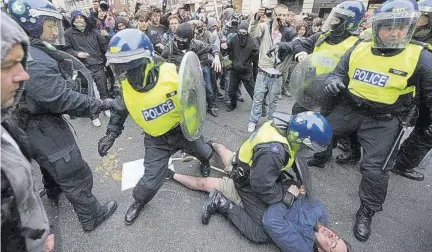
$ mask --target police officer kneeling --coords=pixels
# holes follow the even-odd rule
[[[135,201],[129,208],[125,217],[125,223],[130,226],[137,218],[144,205],[152,199],[166,180],[169,157],[180,149],[201,161],[201,172],[203,176],[210,176],[210,165],[209,160],[213,154],[212,148],[204,142],[202,137],[192,142],[185,138],[179,125],[180,121],[180,100],[178,91],[178,77],[175,64],[163,62],[160,58],[155,58],[151,42],[148,37],[135,29],[126,29],[117,33],[111,40],[109,44],[109,50],[106,55],[112,69],[121,86],[121,96],[115,99],[115,112],[110,119],[106,135],[99,142],[99,155],[105,156],[114,143],[115,139],[121,134],[126,117],[130,114],[135,123],[143,129],[144,133],[145,156],[144,161],[145,173],[134,189],[133,194]]]
[[[359,189],[359,194],[361,205],[356,215],[356,221],[353,232],[356,238],[361,241],[366,241],[370,235],[370,227],[373,215],[381,209],[386,197],[389,177],[388,172],[381,169],[401,128],[400,120],[411,108],[416,89],[425,96],[429,105],[432,101],[432,54],[422,46],[410,43],[419,15],[417,3],[412,0],[396,0],[383,3],[381,7],[377,9],[372,21],[373,37],[372,42],[362,42],[346,53],[338,64],[334,72],[327,77],[325,90],[328,94],[335,95],[348,88],[347,101],[337,106],[327,118],[333,129],[334,142],[353,132],[357,132],[358,138],[364,150],[364,155],[361,167],[362,178]]]

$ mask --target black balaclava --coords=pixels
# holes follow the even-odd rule
[[[238,31],[237,32],[239,39],[241,47],[245,47],[247,43],[249,36],[249,34],[244,35],[239,33]],[[242,29],[246,30],[247,32],[249,25],[248,21],[242,20],[238,27],[238,30]]]
[[[189,49],[191,41],[194,35],[194,33],[191,25],[187,23],[183,23],[179,25],[177,30],[175,34],[177,36],[183,40],[187,40],[186,41],[182,41],[175,39],[177,44],[178,49],[182,50],[186,50]]]

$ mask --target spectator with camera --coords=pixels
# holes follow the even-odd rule
[[[269,106],[268,119],[271,120],[273,116],[273,112],[277,111],[278,102],[278,98],[281,92],[282,82],[282,72],[290,65],[287,58],[279,64],[277,64],[275,55],[267,55],[267,51],[274,45],[280,42],[291,42],[295,36],[295,31],[290,27],[284,27],[281,20],[285,20],[288,14],[288,7],[279,3],[272,12],[266,11],[267,8],[260,8],[255,15],[255,19],[251,23],[249,27],[249,33],[260,40],[259,57],[259,70],[255,85],[252,108],[248,126],[248,132],[253,133],[257,124],[262,114],[262,106],[265,95],[268,91]],[[259,22],[262,16],[267,15],[272,18],[264,24],[262,26]]]

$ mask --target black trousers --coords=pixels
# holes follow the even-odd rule
[[[144,160],[145,174],[139,181],[133,191],[133,196],[136,201],[142,204],[148,203],[155,195],[166,180],[169,158],[176,152],[180,150],[195,157],[202,162],[208,162],[213,154],[213,151],[210,145],[206,144],[202,136],[193,142],[188,141],[184,136],[179,125],[177,127],[163,135],[158,137],[153,137],[147,134],[146,134],[144,139],[145,155]]]
[[[248,239],[253,242],[260,243],[265,243],[270,242],[271,238],[270,239],[267,233],[262,224],[256,222],[249,214],[244,208],[234,204],[232,204],[233,206],[228,212],[228,218],[244,236]]]
[[[410,170],[418,166],[427,154],[432,148],[432,141],[427,139],[424,135],[424,132],[427,126],[431,123],[429,117],[429,113],[425,107],[420,106],[420,113],[415,126],[409,137],[403,142],[397,154],[395,164],[395,168],[403,171]]]
[[[388,183],[389,179],[388,171],[381,171],[381,168],[390,152],[393,144],[400,130],[400,121],[395,117],[386,117],[378,118],[364,115],[343,103],[333,109],[327,117],[333,131],[333,140],[334,142],[351,134],[357,132],[358,139],[364,151],[364,155],[361,164],[360,169],[362,176],[358,192],[361,202],[365,204],[373,211],[381,211],[387,194]],[[327,158],[331,157],[332,145],[324,152],[315,155],[318,156],[324,156]]]
[[[356,150],[358,151],[360,147],[360,144],[358,140],[356,132],[354,132],[345,138],[346,141],[348,141],[351,149]],[[296,101],[293,105],[292,110],[292,114],[295,115],[304,112],[308,111],[308,109],[307,109],[302,106],[297,102]],[[328,116],[330,112],[326,112],[321,114],[324,116]],[[337,145],[337,142],[334,142],[332,146],[334,149]],[[328,154],[323,156],[327,156],[327,158],[331,158],[329,157]],[[338,139],[341,140],[343,139]]]
[[[104,99],[109,98],[108,87],[107,82],[107,78],[104,65],[100,64],[101,65],[93,65],[88,67],[92,74],[92,76],[96,84],[101,99]]]
[[[93,181],[93,176],[90,168],[82,157],[73,135],[66,121],[58,116],[45,115],[30,119],[25,131],[33,151],[33,159],[38,163],[41,168],[45,188],[61,188],[65,195],[72,205],[83,228],[93,228],[97,215],[101,205],[92,193]]]
[[[237,105],[237,90],[239,90],[240,85],[242,82],[244,86],[248,93],[252,100],[253,98],[255,83],[255,81],[253,77],[253,73],[252,71],[248,71],[244,73],[240,73],[236,71],[233,69],[229,69],[226,74],[229,76],[227,80],[228,81],[228,85],[227,89],[229,98],[229,103],[234,107],[238,106]]]

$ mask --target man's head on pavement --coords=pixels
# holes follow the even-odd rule
[[[47,0],[23,0],[19,1],[15,0],[10,0],[8,6],[8,11],[13,19],[22,26],[26,33],[31,37],[41,39],[42,41],[57,45],[64,45],[64,31],[62,23],[63,16],[56,8],[54,5]]]
[[[22,89],[22,82],[29,79],[29,76],[25,70],[26,54],[29,42],[27,36],[20,26],[3,12],[1,12],[1,91],[1,100],[2,118],[4,115],[4,110],[12,106],[13,104],[18,102]]]
[[[314,229],[317,248],[319,252],[323,251],[324,252],[346,252],[350,251],[350,245],[345,241],[343,239],[336,235],[334,231],[329,229],[323,225],[319,223],[317,223]]]

